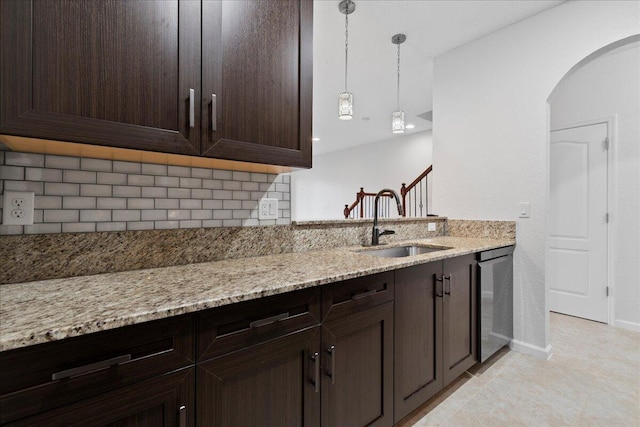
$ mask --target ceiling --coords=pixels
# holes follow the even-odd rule
[[[419,132],[431,129],[431,121],[416,117],[432,110],[433,58],[443,53],[562,3],[564,1],[528,0],[443,0],[354,0],[357,9],[349,17],[349,45],[348,90],[354,94],[354,118],[348,122],[337,118],[338,94],[344,91],[344,64],[345,16],[338,11],[338,0],[315,0],[314,5],[314,68],[313,133],[320,140],[313,142],[315,155],[400,136],[391,133],[391,113],[396,109],[396,87],[397,47],[390,41],[393,34],[404,33],[408,39],[401,46],[401,75],[400,108],[405,111],[405,122],[414,124],[415,128],[407,132]]]

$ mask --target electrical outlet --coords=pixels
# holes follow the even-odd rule
[[[259,203],[259,213],[258,218],[261,220],[269,220],[278,219],[278,199],[272,198],[262,198]]]
[[[430,222],[429,224],[428,222],[428,231],[436,231],[436,223],[434,223]]]
[[[3,196],[3,219],[2,223],[5,225],[33,225],[34,209],[34,192],[12,192],[6,191]]]

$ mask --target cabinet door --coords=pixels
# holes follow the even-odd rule
[[[109,146],[185,154],[200,154],[200,124],[199,120],[200,74],[200,2],[178,0],[146,1],[112,0],[90,1],[57,0],[45,1],[21,0],[4,0],[0,3],[1,23],[0,37],[2,77],[0,81],[1,104],[0,133]],[[194,90],[194,121],[190,124],[190,89]]]
[[[311,0],[217,1],[203,1],[202,112],[203,155],[210,157],[251,162],[307,167],[311,166],[312,80],[312,42],[313,5]]]
[[[320,326],[297,332],[268,342],[197,364],[197,425],[205,427],[222,426],[319,426],[320,395],[318,378],[320,375],[319,362]]]
[[[345,317],[327,322],[323,324],[322,349],[323,364],[322,389],[322,423],[324,427],[334,426],[338,427],[345,426],[357,427],[364,426],[393,426],[393,303],[389,302]]]
[[[45,426],[50,427],[61,426],[88,426],[95,427],[99,426],[138,427],[186,426],[194,424],[194,412],[193,408],[194,392],[194,381],[193,368],[187,368],[179,371],[112,391],[101,395],[12,423],[11,426]]]
[[[399,422],[404,417],[438,392],[443,386],[442,353],[442,281],[435,281],[441,277],[442,262],[438,261],[395,271],[395,315],[394,319],[395,333],[394,375],[395,395],[395,422]]]
[[[458,257],[444,260],[443,266],[444,278],[443,340],[444,376],[445,385],[448,384],[477,362],[477,312],[476,265],[475,254]]]

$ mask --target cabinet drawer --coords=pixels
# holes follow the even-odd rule
[[[318,325],[320,321],[320,288],[314,288],[273,296],[221,307],[203,312],[198,315],[198,334],[197,357],[199,361],[205,360],[255,345],[299,330]]]
[[[193,330],[193,316],[180,316],[161,320],[9,351],[0,354],[0,423],[4,423],[51,409],[145,379],[191,365],[194,359]]]
[[[323,288],[323,320],[326,321],[338,318],[393,300],[393,287],[394,273],[392,271],[361,277],[328,285]]]

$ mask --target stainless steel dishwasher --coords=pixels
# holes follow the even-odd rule
[[[514,246],[508,246],[478,253],[477,257],[478,263],[478,276],[479,280],[478,289],[479,294],[478,327],[478,353],[481,364],[502,347],[509,344],[513,338],[513,256]]]

